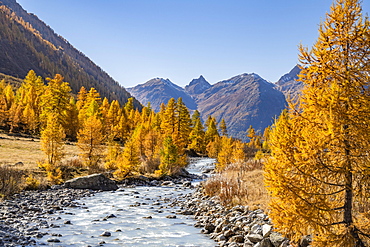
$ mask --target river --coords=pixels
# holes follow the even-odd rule
[[[38,243],[50,246],[74,246],[78,247],[85,246],[168,246],[200,246],[204,247],[217,245],[214,241],[210,239],[205,235],[200,233],[200,229],[193,226],[195,222],[192,216],[177,214],[180,208],[172,207],[168,205],[173,199],[185,194],[191,193],[193,189],[183,187],[182,185],[174,185],[163,187],[154,187],[140,186],[132,188],[122,188],[117,191],[96,193],[94,196],[82,198],[78,202],[83,206],[75,208],[69,208],[62,212],[54,215],[54,225],[59,226],[58,228],[50,228],[41,230],[61,241],[58,243],[53,243],[46,241],[51,238],[44,238],[38,241]],[[200,174],[200,170],[212,166],[214,159],[201,159],[189,165],[188,171],[192,173]],[[102,236],[104,232],[107,236]]]

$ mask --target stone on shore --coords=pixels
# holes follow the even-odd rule
[[[87,189],[98,190],[107,191],[116,190],[119,188],[118,187],[114,181],[106,177],[102,174],[94,174],[86,176],[75,178],[67,181],[64,183],[64,187],[68,188],[79,189]]]

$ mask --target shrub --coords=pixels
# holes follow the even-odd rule
[[[25,189],[30,190],[36,190],[40,188],[40,181],[31,174],[27,176],[25,180]]]
[[[13,194],[18,193],[21,189],[22,182],[23,178],[23,174],[20,170],[12,168],[5,166],[0,166],[0,197],[6,198],[7,197]]]

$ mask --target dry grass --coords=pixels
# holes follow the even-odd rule
[[[16,136],[11,136],[6,134],[0,133],[0,164],[6,165],[24,170],[33,170],[37,169],[38,165],[37,164],[44,159],[44,155],[40,147],[40,140],[35,138],[24,137]],[[70,144],[68,145],[64,145],[64,149],[66,153],[65,159],[69,159],[76,156],[79,151],[75,144]],[[23,162],[23,166],[16,166],[15,164],[19,162]]]
[[[212,177],[204,185],[205,193],[212,196],[218,196],[223,204],[231,206],[238,205],[247,205],[252,209],[261,209],[266,210],[269,199],[268,193],[264,186],[263,178],[262,163],[252,160],[245,163],[229,165],[223,172]]]

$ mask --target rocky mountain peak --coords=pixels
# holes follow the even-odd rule
[[[194,79],[188,84],[190,85],[185,86],[185,91],[191,95],[195,96],[202,93],[206,90],[211,87],[211,84],[201,75],[198,79]]]
[[[298,81],[297,81],[299,73],[301,72],[301,70],[297,64],[290,72],[282,76],[276,84],[281,92],[283,92],[286,97],[291,99],[296,100],[303,87],[303,86],[302,82]]]
[[[143,84],[140,84],[136,86],[131,88],[126,89],[145,106],[149,101],[152,107],[155,111],[159,111],[161,103],[167,103],[171,98],[175,98],[176,100],[181,97],[186,106],[190,109],[193,110],[197,109],[197,105],[194,100],[184,89],[170,81],[169,79],[159,78],[155,78],[150,80]]]

